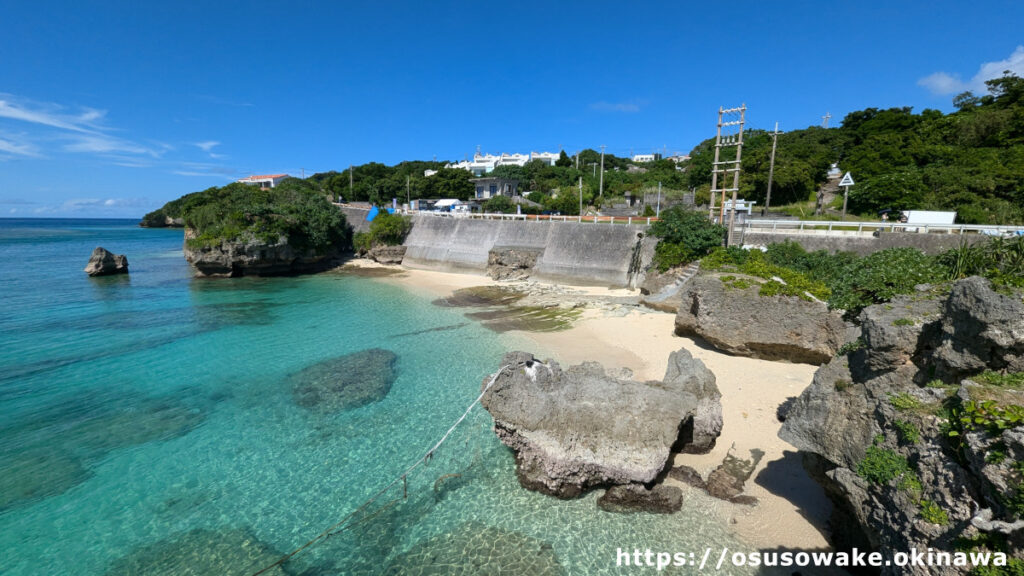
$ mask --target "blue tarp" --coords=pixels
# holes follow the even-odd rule
[[[374,218],[378,215],[379,211],[379,210],[376,206],[372,206],[367,215],[366,220],[368,222],[372,222]]]

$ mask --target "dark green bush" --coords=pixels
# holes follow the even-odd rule
[[[405,239],[413,224],[409,218],[396,214],[391,214],[382,210],[374,219],[370,224],[369,231],[371,245],[400,245]]]
[[[883,485],[900,476],[910,471],[909,465],[906,459],[892,450],[873,445],[867,448],[865,456],[858,465],[857,474],[863,478],[875,484]]]
[[[709,221],[706,214],[676,206],[663,211],[659,220],[652,225],[650,233],[661,239],[656,249],[655,264],[663,271],[675,266],[683,265],[703,257],[713,249],[721,246],[725,238],[726,229]]]

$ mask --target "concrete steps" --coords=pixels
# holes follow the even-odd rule
[[[698,273],[700,266],[699,260],[691,263],[683,269],[672,284],[670,284],[656,294],[654,294],[644,297],[644,302],[658,303],[663,302],[677,295],[684,285]]]

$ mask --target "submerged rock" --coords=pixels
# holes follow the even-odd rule
[[[753,277],[737,276],[749,282],[747,287],[726,286],[717,275],[701,275],[690,280],[684,288],[675,324],[675,331],[678,335],[700,337],[719,349],[732,354],[764,359],[816,364],[827,362],[844,342],[846,335],[846,326],[839,314],[829,310],[826,303],[806,300],[792,296],[761,296],[759,292],[761,280]]]
[[[383,399],[388,393],[397,375],[395,364],[398,356],[390,350],[374,348],[326,360],[306,368],[290,377],[295,402],[299,405],[320,413],[329,413],[358,407]]]
[[[90,478],[92,473],[83,466],[79,460],[66,451],[55,447],[35,449],[22,453],[0,455],[0,496],[0,511],[28,504],[49,497],[59,495]]]
[[[245,530],[241,529],[231,529],[219,531],[204,529],[197,529],[148,545],[138,548],[130,554],[113,562],[105,574],[109,576],[169,576],[247,576],[271,564],[280,558],[280,554]],[[274,576],[284,576],[288,573],[278,566],[263,573]]]
[[[650,489],[638,484],[612,486],[597,500],[597,504],[602,510],[619,513],[642,512],[670,514],[681,510],[683,498],[682,491],[678,488],[673,486],[657,485]]]
[[[128,262],[125,255],[116,255],[101,247],[94,248],[94,250],[84,270],[90,276],[98,276],[120,274],[128,274]]]
[[[453,531],[419,542],[406,552],[395,557],[381,573],[387,576],[441,576],[454,574],[464,576],[561,576],[564,572],[551,545],[520,533],[501,529],[469,521]]]
[[[530,353],[514,352],[506,355],[501,364],[512,367],[502,372],[483,396],[482,403],[495,420],[494,429],[500,440],[516,452],[517,474],[522,487],[569,499],[592,487],[613,484],[651,483],[664,468],[673,449],[710,449],[721,428],[720,396],[712,373],[684,349],[671,355],[665,381],[640,382],[608,376],[600,364],[592,362],[570,367],[563,371],[557,362],[540,363]]]

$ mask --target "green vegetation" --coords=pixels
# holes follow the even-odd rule
[[[921,406],[921,402],[916,398],[905,393],[889,395],[890,404],[898,411],[907,411],[916,409]]]
[[[516,212],[516,204],[506,196],[502,195],[491,198],[484,202],[482,206],[484,212],[491,213],[503,213],[510,214]]]
[[[217,245],[224,241],[241,241],[252,239],[272,244],[284,238],[299,250],[312,250],[318,254],[325,254],[335,249],[347,248],[351,240],[344,216],[312,183],[298,179],[287,179],[274,188],[264,189],[247,184],[235,183],[187,195],[171,204],[177,203],[186,225],[195,231],[196,237],[188,240],[189,247],[198,248]]]
[[[1004,373],[992,371],[986,371],[978,375],[972,377],[971,379],[982,385],[1018,389],[1024,389],[1024,372],[1012,373]]]
[[[998,285],[1024,287],[1024,241],[1020,237],[1009,239],[995,237],[983,242],[971,244],[963,243],[956,249],[948,251],[939,257],[939,263],[948,270],[949,278],[954,280],[974,275],[984,276],[991,279]]]
[[[1024,87],[1024,79],[1011,75],[987,81],[989,95],[978,97],[966,92],[953,100],[959,110],[949,115],[929,108],[915,115],[910,108],[868,109],[848,113],[839,128],[827,129],[812,127],[779,135],[772,193],[773,205],[798,204],[813,200],[819,185],[825,182],[830,163],[837,162],[856,177],[858,183],[849,192],[849,210],[874,219],[880,209],[919,209],[956,210],[960,222],[983,224],[1024,223]],[[745,134],[740,196],[764,204],[772,137],[764,130],[750,130]],[[693,149],[687,169],[688,185],[706,194],[710,184],[714,141],[710,138]],[[808,212],[798,216],[812,217]]]
[[[869,482],[880,485],[884,485],[900,476],[911,472],[907,460],[892,450],[875,445],[867,447],[865,456],[858,465],[857,474]]]
[[[836,357],[846,355],[861,349],[865,348],[866,344],[860,336],[858,338],[850,342],[848,342],[839,347],[836,353]]]
[[[898,420],[893,423],[894,428],[896,429],[899,441],[903,444],[917,444],[920,440],[920,431],[916,425],[908,421],[902,420]]]
[[[989,239],[975,244],[968,249],[991,256],[992,261],[981,259],[981,264],[972,267],[956,266],[958,248],[933,258],[913,248],[891,248],[862,257],[849,253],[808,252],[795,242],[790,241],[769,245],[766,251],[745,250],[735,247],[714,249],[701,261],[704,270],[733,270],[770,280],[774,276],[782,279],[789,288],[782,288],[779,282],[768,282],[762,288],[761,295],[780,293],[800,296],[805,291],[828,303],[831,308],[846,311],[847,318],[854,318],[867,305],[887,302],[899,295],[915,293],[915,287],[922,284],[940,285],[960,278],[965,271],[987,277],[997,286],[1024,286],[1024,236],[1012,239]],[[894,325],[911,325],[915,323],[913,318],[895,320]],[[1017,253],[1021,255],[1019,267],[1013,263]]]
[[[381,210],[371,223],[368,232],[362,232],[354,234],[353,243],[356,252],[364,254],[375,246],[384,245],[391,246],[401,244],[412,227],[412,222],[410,218],[396,214],[392,214]]]
[[[956,415],[962,431],[968,432],[978,429],[983,429],[994,435],[1000,434],[1005,430],[1019,426],[1024,425],[1024,407],[1017,405],[1001,405],[995,400],[970,400],[963,403]],[[950,435],[957,435],[952,431]]]
[[[919,504],[921,517],[927,522],[941,526],[947,525],[950,522],[947,514],[940,506],[933,502],[928,500],[921,500]]]
[[[849,380],[843,379],[837,379],[834,383],[834,389],[838,392],[842,392],[849,388],[853,384]]]
[[[661,239],[656,248],[654,263],[662,271],[691,262],[705,256],[713,249],[721,246],[725,237],[725,228],[710,222],[705,214],[680,207],[674,207],[662,212],[661,219],[652,225],[650,233]]]

